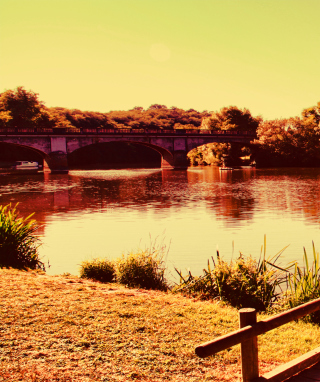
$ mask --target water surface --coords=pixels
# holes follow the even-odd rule
[[[206,265],[209,258],[216,255],[217,247],[225,260],[238,256],[239,252],[255,257],[259,257],[265,234],[267,238],[267,255],[272,256],[289,244],[279,262],[284,265],[293,260],[302,260],[304,245],[311,256],[312,239],[319,250],[320,169],[251,169],[219,172],[215,167],[199,168],[191,168],[186,171],[162,171],[158,169],[89,171],[73,171],[66,175],[41,174],[35,175],[4,175],[0,177],[0,204],[19,203],[19,209],[24,216],[35,211],[34,217],[43,225],[38,233],[42,242],[40,253],[46,264],[50,263],[49,274],[58,274],[66,272],[77,274],[79,265],[82,260],[98,257],[116,258],[124,253],[148,246],[154,240],[165,243],[168,249],[167,262],[171,277],[175,277],[174,266],[185,271],[189,268],[195,274],[199,274]]]

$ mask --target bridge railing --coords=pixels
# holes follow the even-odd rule
[[[156,129],[144,128],[138,129],[124,128],[120,129],[112,128],[83,128],[79,129],[77,128],[73,129],[59,128],[0,128],[0,135],[25,135],[29,134],[44,135],[71,135],[69,134],[83,135],[92,134],[97,135],[104,134],[102,135],[110,134],[114,135],[123,134],[164,135],[178,135],[182,134],[193,135],[216,135],[231,136],[242,135],[256,137],[256,132],[252,131],[221,130],[215,131],[216,130],[193,129],[174,129],[170,130],[166,129]]]

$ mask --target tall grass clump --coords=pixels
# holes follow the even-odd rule
[[[166,291],[169,289],[169,284],[165,276],[166,270],[166,259],[169,250],[164,243],[164,238],[159,242],[150,238],[150,243],[148,247],[144,249],[139,249],[135,252],[131,252],[116,260],[117,277],[117,281],[122,284],[126,285],[129,287],[134,287],[146,289],[152,289]]]
[[[40,261],[38,252],[39,240],[35,235],[35,233],[39,227],[36,221],[31,219],[32,214],[25,218],[18,216],[17,205],[15,207],[11,207],[11,203],[5,206],[0,206],[0,267],[11,267],[20,269],[24,269],[28,268],[45,270],[44,264]]]
[[[166,246],[162,243],[157,243],[156,239],[155,241],[150,243],[149,247],[144,250],[140,249],[134,252],[131,252],[115,260],[101,259],[90,260],[82,262],[80,266],[80,277],[85,278],[89,278],[103,282],[110,282],[114,281],[127,286],[135,288],[152,289],[165,291],[170,288],[165,276],[166,268],[165,264]]]
[[[203,270],[203,275],[197,277],[192,275],[190,271],[185,278],[180,271],[176,270],[180,277],[180,282],[173,290],[189,294],[196,295],[203,299],[219,299],[227,302],[237,308],[251,307],[261,311],[265,311],[273,305],[282,296],[282,289],[281,285],[285,282],[285,276],[282,270],[275,265],[276,262],[283,250],[271,259],[267,260],[264,248],[264,253],[260,255],[260,259],[257,261],[250,256],[245,258],[241,253],[238,259],[229,263],[222,260],[218,251],[216,262],[212,257],[213,269],[208,261],[208,268]]]
[[[165,272],[166,270],[163,258],[155,252],[151,252],[148,250],[139,250],[135,253],[130,253],[117,260],[117,281],[130,287],[136,287],[146,289],[152,289],[165,291],[169,289],[168,283],[165,277]]]
[[[314,243],[312,241],[313,256],[313,260],[311,264],[309,264],[308,256],[305,248],[304,247],[303,263],[300,267],[296,261],[292,264],[293,270],[292,272],[288,272],[287,279],[287,283],[288,287],[286,295],[288,304],[292,308],[305,303],[314,299],[320,298],[320,272],[319,253],[315,249]],[[320,323],[320,311],[311,314],[311,320]]]
[[[115,277],[116,273],[115,264],[111,260],[105,259],[95,259],[91,260],[83,261],[80,265],[80,278],[86,278],[96,280],[102,282],[111,282],[115,281]]]

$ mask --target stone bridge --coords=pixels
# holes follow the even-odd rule
[[[191,150],[199,146],[213,142],[228,143],[236,142],[246,144],[248,144],[256,138],[255,132],[249,131],[222,131],[200,130],[161,130],[139,129],[83,129],[73,132],[63,129],[59,128],[36,131],[36,129],[12,129],[0,130],[0,142],[16,145],[32,149],[40,154],[52,172],[68,172],[68,154],[89,145],[110,142],[130,142],[149,147],[155,150],[161,154],[161,167],[164,169],[186,169],[188,165],[187,153]]]

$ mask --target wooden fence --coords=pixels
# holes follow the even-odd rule
[[[243,382],[261,382],[265,381],[272,382],[279,382],[291,377],[306,368],[320,361],[320,347],[317,348],[296,359],[278,367],[272,371],[262,376],[259,376],[258,351],[257,336],[316,311],[320,309],[320,299],[317,299],[300,306],[279,314],[267,319],[257,322],[256,317],[256,310],[251,308],[246,308],[239,310],[240,329],[211,341],[202,344],[195,349],[197,355],[202,358],[210,356],[220,351],[240,343],[241,345],[241,361]]]

